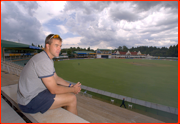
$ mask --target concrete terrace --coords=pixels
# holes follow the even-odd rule
[[[153,118],[131,111],[127,109],[121,108],[112,104],[107,103],[91,98],[80,95],[77,95],[78,105],[77,107],[78,111],[78,116],[90,122],[91,123],[163,123],[163,122]],[[10,74],[6,72],[1,70],[1,87],[12,85],[18,83],[19,76],[12,74]],[[1,104],[1,108],[4,108],[4,104]],[[4,113],[2,113],[1,117],[4,118]],[[9,121],[8,120],[7,118],[5,122]],[[13,120],[12,123],[14,122]]]

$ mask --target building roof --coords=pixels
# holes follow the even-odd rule
[[[131,55],[137,55],[137,52],[131,52]]]
[[[90,51],[75,51],[72,53],[77,54],[91,54],[96,52]]]
[[[1,40],[1,47],[29,47],[29,45],[15,42],[3,40]]]
[[[135,55],[141,55],[141,54],[140,50],[139,52],[132,52],[128,51],[128,52],[117,51],[112,54],[114,54],[119,55],[117,54],[124,55],[128,55],[126,54]]]
[[[1,47],[4,48],[21,48],[34,49],[41,49],[41,48],[34,46],[33,46],[26,44],[14,42],[5,40],[1,40]]]
[[[115,51],[115,54],[120,54],[119,51]]]
[[[141,54],[140,50],[137,54],[137,55],[141,55]]]
[[[126,55],[127,52],[125,52],[119,51],[120,55]]]

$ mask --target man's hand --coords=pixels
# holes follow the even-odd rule
[[[77,94],[81,91],[81,86],[80,88],[81,84],[79,81],[78,83],[73,86],[74,90],[74,93]]]

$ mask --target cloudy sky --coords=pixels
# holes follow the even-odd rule
[[[63,44],[62,48],[77,47],[86,48],[90,47],[92,49],[102,48],[111,49],[118,48],[118,46],[127,46],[128,48],[140,46],[145,46],[168,47],[171,45],[176,45],[178,42],[178,1],[120,1],[116,2],[110,1],[67,1],[58,1],[54,2],[50,1],[2,1],[1,4],[1,39],[13,41],[27,44],[44,45],[44,41],[46,36],[51,33],[55,34],[59,34],[63,40]]]

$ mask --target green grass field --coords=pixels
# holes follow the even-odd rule
[[[176,61],[154,60],[136,59],[81,59],[77,60],[67,60],[55,62],[55,66],[56,72],[59,76],[66,80],[73,82],[81,82],[81,84],[87,86],[114,93],[134,98],[164,105],[173,107],[178,108],[178,62]]]

